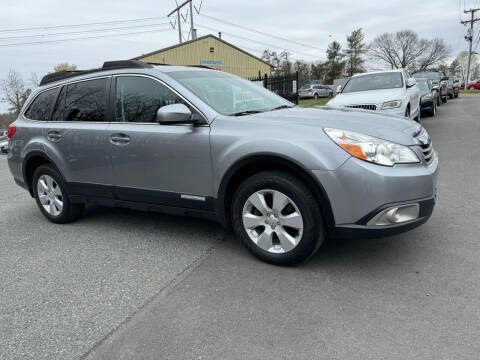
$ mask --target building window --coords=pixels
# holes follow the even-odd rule
[[[214,53],[214,47],[210,47],[210,53]]]

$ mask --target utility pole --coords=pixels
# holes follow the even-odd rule
[[[193,9],[194,7],[198,15],[200,12],[201,4],[199,9],[198,9],[192,4],[193,0],[187,0],[182,3],[182,4],[178,6],[167,15],[167,17],[169,17],[176,12],[177,14],[178,27],[179,37],[179,43],[182,43],[181,21],[181,17],[183,17],[184,16],[180,14],[181,10],[185,5],[189,4],[190,18],[190,32],[191,38],[193,41],[196,37],[196,33],[194,28]],[[186,17],[183,19],[186,20]]]
[[[473,31],[473,26],[475,22],[480,21],[480,18],[474,18],[475,14],[475,12],[480,11],[480,7],[476,9],[464,10],[465,15],[466,14],[470,13],[471,15],[471,19],[466,21],[461,21],[461,23],[465,25],[469,23],[470,23],[470,27],[468,33],[465,37],[465,38],[469,43],[469,52],[468,59],[467,72],[467,76],[465,80],[465,90],[467,90],[468,82],[469,84],[470,72],[471,59],[472,53]]]

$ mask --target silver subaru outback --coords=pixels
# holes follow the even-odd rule
[[[312,256],[328,236],[364,238],[393,235],[417,227],[429,219],[435,204],[438,158],[426,131],[419,123],[397,117],[345,109],[321,108],[300,108],[256,84],[229,74],[204,68],[160,65],[156,66],[136,61],[114,61],[96,70],[54,73],[44,77],[39,88],[32,93],[16,121],[9,128],[9,167],[16,182],[30,192],[44,216],[53,223],[68,223],[80,217],[87,203],[214,219],[231,229],[249,250],[260,259],[274,264],[295,264]]]

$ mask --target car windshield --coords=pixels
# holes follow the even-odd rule
[[[431,80],[440,80],[440,76],[438,72],[421,72],[413,74],[413,77],[418,78],[425,78]]]
[[[301,90],[305,90],[310,88],[312,86],[308,84],[309,85],[304,85],[299,89]]]
[[[417,85],[421,90],[426,92],[430,91],[427,81],[423,80],[419,80],[418,82],[417,80]]]
[[[400,88],[403,87],[403,82],[401,73],[397,72],[398,73],[379,73],[359,76],[351,78],[345,86],[342,92],[344,93],[360,91],[364,91],[382,89]]]
[[[182,71],[170,72],[169,75],[191,91],[215,110],[224,115],[241,115],[251,113],[268,111],[274,109],[294,106],[295,105],[266,89],[260,84],[229,74],[219,71],[206,71]]]

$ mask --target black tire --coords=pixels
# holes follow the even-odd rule
[[[235,233],[249,251],[258,258],[266,262],[277,265],[294,265],[306,260],[315,254],[326,237],[326,233],[322,218],[321,210],[314,195],[303,183],[293,176],[288,173],[277,171],[265,171],[252,176],[243,182],[239,187],[234,195],[232,207],[232,225]],[[279,191],[286,195],[294,202],[301,214],[303,221],[303,233],[297,245],[291,250],[287,252],[279,254],[274,253],[264,250],[258,246],[251,240],[244,227],[242,218],[244,205],[249,197],[256,192],[262,190],[274,190]]]
[[[410,118],[411,113],[410,112],[410,106],[408,105],[406,110],[405,115],[406,118]]]
[[[420,110],[416,118],[415,119],[416,122],[420,123],[421,121],[421,112]]]
[[[448,97],[449,99],[453,99],[454,97],[454,95],[453,94],[449,94]]]
[[[447,103],[448,99],[448,95],[446,95],[446,96],[442,98],[442,102],[445,103]]]
[[[318,99],[318,93],[315,93],[314,95],[314,99]]]
[[[437,100],[437,107],[442,105],[441,97],[442,96],[438,95]]]
[[[437,106],[436,102],[433,102],[433,105],[431,110],[430,111],[430,116],[435,117],[436,115],[436,110]]]
[[[456,93],[454,96],[454,98],[458,98],[459,94],[460,93]]]
[[[53,223],[62,224],[68,223],[74,221],[82,215],[84,208],[84,204],[75,204],[71,202],[64,182],[59,173],[50,165],[43,165],[39,167],[34,171],[32,186],[35,199],[40,210],[45,217]],[[39,179],[42,175],[47,175],[54,179],[56,183],[59,187],[63,196],[62,197],[63,207],[61,211],[58,215],[54,216],[48,213],[44,208],[40,201],[37,186]]]

